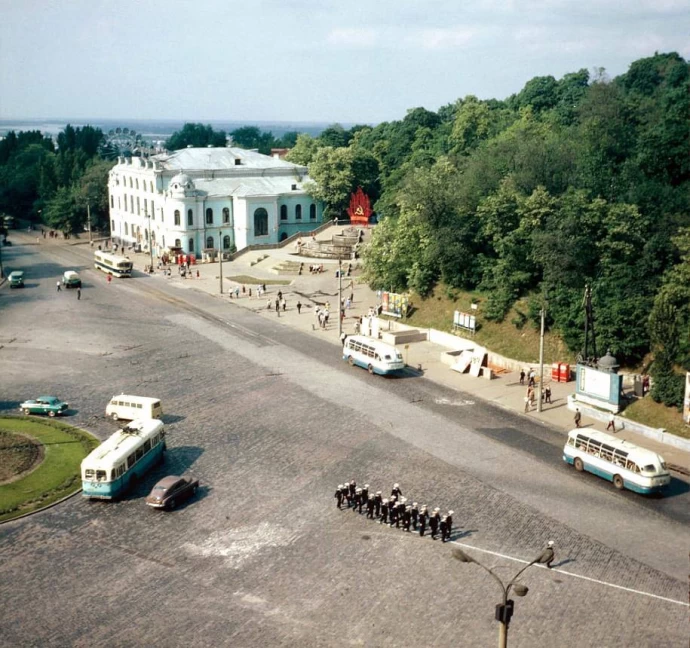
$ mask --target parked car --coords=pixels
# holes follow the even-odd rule
[[[48,414],[48,416],[53,417],[66,411],[69,407],[68,403],[62,401],[56,397],[52,396],[40,396],[34,400],[28,400],[20,404],[19,409],[26,414]]]
[[[171,510],[175,508],[178,503],[193,496],[197,491],[199,484],[198,480],[190,477],[168,476],[158,481],[146,499],[146,504],[155,508]]]
[[[14,271],[9,274],[8,279],[10,288],[19,288],[24,287],[24,271]]]
[[[71,288],[82,288],[82,282],[77,272],[73,271],[66,271],[63,275],[62,280],[62,284],[66,289]]]

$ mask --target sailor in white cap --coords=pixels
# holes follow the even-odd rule
[[[391,492],[391,496],[396,496],[394,497],[398,498],[402,496],[402,492],[400,488],[398,483],[395,483]]]
[[[439,530],[440,518],[440,508],[436,507],[431,515],[429,520],[429,524],[431,531],[431,536],[434,541]]]
[[[379,522],[383,524],[388,523],[389,501],[388,499],[384,498],[381,505],[381,516]]]
[[[419,515],[419,511],[418,504],[417,502],[413,502],[411,509],[411,514],[412,526],[415,531],[417,530],[417,523]]]
[[[377,491],[374,497],[375,511],[375,515],[378,519],[380,515],[381,506],[382,502],[382,495],[381,491]]]
[[[454,511],[449,510],[446,516],[446,539],[450,542],[451,537],[453,518]]]
[[[362,494],[363,500],[364,502],[368,501],[369,493],[369,484],[365,484],[362,489]]]
[[[447,523],[447,518],[444,514],[440,520],[440,530],[442,541],[443,544],[446,541]]]
[[[420,523],[419,533],[420,537],[424,537],[426,527],[428,514],[426,505],[423,505],[419,512],[419,525]]]
[[[343,491],[342,493],[343,486],[341,483],[337,488],[334,497],[335,497],[337,501],[337,505],[338,509],[341,509],[342,504],[343,500]]]

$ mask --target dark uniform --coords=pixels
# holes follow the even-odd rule
[[[356,495],[357,501],[357,505],[358,513],[362,515],[362,509],[364,505],[366,502],[362,489],[357,489]]]
[[[367,501],[367,518],[372,519],[373,519],[374,515],[375,503],[374,496],[370,495]]]
[[[349,487],[346,483],[341,487],[342,501],[343,503],[347,503],[347,506],[349,506]]]
[[[364,502],[368,501],[369,495],[369,486],[370,485],[366,484],[362,487],[362,497],[363,495]]]
[[[412,508],[411,506],[407,506],[403,514],[403,529],[408,532],[410,532],[410,528],[411,524],[412,516],[411,512]]]
[[[353,505],[354,505],[355,496],[356,492],[356,482],[353,478],[348,486],[349,490],[348,502],[348,506]]]
[[[426,507],[422,507],[419,513],[419,533],[422,538],[425,534],[427,519],[428,516]]]
[[[400,485],[396,483],[393,488],[391,492],[391,496],[396,498],[396,499],[402,496],[402,492],[399,486]]]
[[[383,499],[382,501],[381,508],[381,517],[380,522],[384,524],[388,523],[389,504],[387,499]]]
[[[435,540],[438,533],[440,521],[440,514],[438,510],[439,509],[435,509],[433,513],[429,519],[429,524],[431,532],[431,537]]]
[[[337,501],[337,505],[338,509],[341,509],[343,498],[342,485],[339,485],[336,490],[334,497],[335,497]]]
[[[446,516],[442,516],[440,522],[440,532],[441,534],[442,542],[446,542],[447,526],[447,520]]]
[[[389,501],[389,514],[390,526],[394,525],[397,514],[397,500],[395,497],[391,497]]]
[[[380,513],[382,500],[382,495],[380,491],[378,491],[374,497],[375,510],[375,514],[377,518],[380,517]]]
[[[403,497],[396,505],[396,528],[399,528],[400,521],[404,522],[403,517],[406,510],[406,506]]]
[[[452,529],[453,520],[452,516],[454,512],[455,511],[449,510],[447,515],[446,518],[446,540],[450,542]]]
[[[419,513],[419,511],[417,503],[416,502],[412,504],[411,511],[411,515],[412,527],[416,532]]]

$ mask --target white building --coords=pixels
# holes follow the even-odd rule
[[[154,253],[159,255],[167,248],[201,256],[203,251],[240,249],[255,244],[277,243],[298,232],[314,229],[321,221],[323,206],[304,192],[303,183],[308,179],[306,167],[240,148],[189,148],[148,158],[121,158],[109,174],[109,190],[111,237],[121,244],[140,244],[147,249],[150,237]]]

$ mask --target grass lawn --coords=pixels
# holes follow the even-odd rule
[[[410,297],[414,310],[411,316],[403,320],[404,324],[425,328],[431,328],[452,333],[453,314],[455,310],[476,315],[477,331],[473,337],[470,332],[458,334],[462,337],[466,337],[498,354],[527,363],[537,363],[539,358],[540,331],[529,321],[525,322],[520,329],[512,321],[520,319],[518,312],[527,313],[527,300],[519,300],[501,323],[487,321],[483,316],[483,306],[486,300],[485,295],[455,290],[451,292],[439,285],[430,297],[423,299],[413,293]],[[555,362],[575,362],[575,355],[567,349],[561,338],[546,331],[544,338],[544,360],[546,365]],[[472,310],[470,304],[477,303],[477,310]]]
[[[76,491],[81,487],[80,472],[80,462],[100,442],[83,431],[56,421],[43,420],[32,417],[0,417],[0,430],[6,438],[9,435],[24,435],[41,443],[44,451],[44,458],[37,468],[15,481],[0,485],[0,522],[42,508]],[[0,462],[4,458],[0,454]]]
[[[681,413],[675,408],[666,406],[662,404],[654,402],[649,396],[637,400],[625,409],[625,417],[642,424],[657,428],[663,428],[668,432],[678,436],[690,439],[690,427],[683,422]]]
[[[247,275],[238,275],[236,276],[225,277],[229,280],[237,283],[249,285],[260,285],[264,284],[271,285],[289,285],[293,282],[289,280],[269,279],[271,280],[261,279]]]

